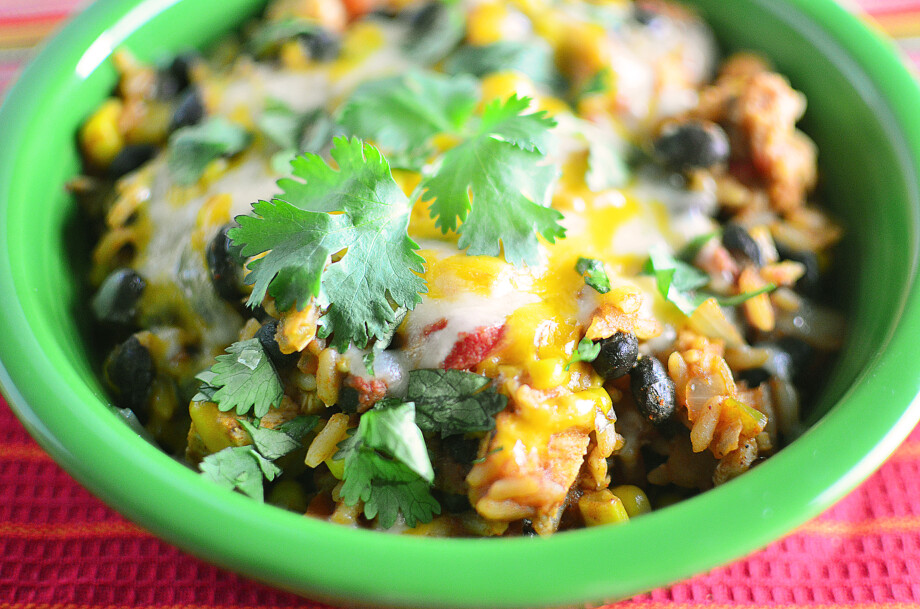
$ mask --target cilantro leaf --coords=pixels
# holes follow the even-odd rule
[[[653,246],[650,251],[650,256],[643,271],[655,277],[658,290],[665,299],[673,303],[687,316],[691,316],[701,302],[692,291],[705,285],[710,281],[708,275],[674,257],[661,246]]]
[[[321,336],[333,336],[331,344],[343,353],[351,341],[363,348],[371,337],[382,337],[396,317],[391,303],[411,309],[421,300],[419,293],[427,290],[421,276],[424,260],[414,251],[419,247],[407,234],[411,204],[392,177],[386,160],[376,148],[357,139],[336,138],[330,153],[340,169],[334,170],[317,155],[300,156],[292,162],[294,176],[303,180],[283,179],[277,183],[283,192],[270,202],[260,201],[253,205],[254,216],[237,216],[238,225],[228,233],[235,244],[242,244],[242,255],[248,257],[268,252],[264,256],[249,263],[246,281],[255,286],[247,304],[258,306],[267,293],[275,298],[278,309],[305,308],[313,298],[326,312],[320,319]],[[335,253],[343,253],[336,262],[329,262]]]
[[[340,119],[341,124],[355,136],[372,140],[388,152],[404,153],[422,150],[427,153],[429,139],[438,133],[453,133],[459,131],[473,113],[478,97],[477,85],[474,79],[465,76],[453,78],[432,72],[413,72],[409,74],[363,83],[355,92],[343,108]]]
[[[584,97],[591,95],[605,93],[609,91],[612,86],[613,74],[609,67],[606,66],[594,73],[592,77],[580,87],[575,96],[576,102]]]
[[[301,447],[301,438],[318,422],[318,417],[297,417],[306,419],[310,422],[294,428],[290,428],[301,434],[300,437],[295,437],[283,430],[278,430],[261,427],[257,427],[243,418],[238,421],[243,428],[249,433],[256,449],[261,455],[270,460],[274,460],[296,449]]]
[[[591,258],[579,257],[575,268],[578,273],[582,275],[586,284],[601,294],[609,292],[611,288],[609,279],[607,275],[603,261]]]
[[[280,405],[283,394],[283,387],[276,371],[268,356],[257,338],[234,343],[227,348],[225,354],[216,356],[216,362],[209,371],[203,372],[196,377],[204,383],[199,393],[209,400],[217,403],[220,411],[228,411],[235,408],[238,414],[244,414],[252,408],[256,417],[265,416],[270,407]]]
[[[661,247],[657,246],[650,249],[650,257],[643,272],[655,276],[658,290],[666,299],[674,304],[687,316],[692,315],[701,304],[710,298],[715,298],[719,305],[725,307],[736,306],[755,296],[775,290],[776,286],[771,283],[759,289],[733,296],[723,296],[696,289],[706,285],[710,278],[703,272],[673,256]],[[706,235],[707,240],[712,236]]]
[[[244,128],[228,121],[222,117],[216,116],[207,119],[199,124],[178,129],[169,137],[167,159],[167,166],[176,183],[185,186],[197,183],[209,163],[222,156],[230,156],[243,150],[248,144],[250,136]]]
[[[264,501],[263,477],[271,481],[281,473],[280,469],[249,446],[229,447],[205,457],[199,465],[199,469],[204,477],[228,489],[237,489],[249,496],[260,501]]]
[[[572,364],[578,362],[593,362],[599,355],[601,347],[600,342],[596,343],[587,338],[583,338],[578,344],[571,357],[563,368],[567,371]]]
[[[247,42],[247,50],[256,57],[263,57],[277,51],[283,42],[301,36],[306,36],[316,33],[320,28],[315,22],[298,18],[290,18],[277,21],[265,21],[253,33]]]
[[[768,284],[758,289],[733,296],[723,296],[707,294],[702,294],[700,303],[710,296],[715,297],[720,306],[727,307],[737,306],[750,299],[761,294],[770,292],[776,289],[776,285],[772,283]]]
[[[498,255],[503,244],[506,260],[514,264],[536,262],[538,250],[537,232],[552,243],[566,232],[559,223],[563,215],[549,207],[550,187],[556,176],[556,166],[541,163],[549,144],[550,136],[549,129],[556,123],[543,112],[523,114],[529,104],[529,99],[513,96],[504,103],[494,102],[486,107],[478,130],[474,135],[456,147],[446,152],[436,173],[422,180],[423,200],[432,201],[430,211],[435,223],[443,232],[458,231],[460,235],[458,246],[471,255]]]
[[[441,1],[422,4],[420,9],[412,16],[409,29],[403,43],[403,50],[406,56],[423,65],[430,65],[439,61],[449,54],[463,38],[465,34],[465,14],[458,2]]]
[[[435,513],[440,513],[440,507],[430,494],[429,487],[435,477],[421,431],[416,424],[414,404],[389,399],[381,401],[361,416],[358,427],[352,436],[339,443],[339,449],[334,458],[344,460],[344,479],[341,494],[346,504],[353,505],[359,500],[364,502],[364,513],[369,518],[378,517],[382,526],[390,528],[401,511],[411,527],[418,522],[429,522]]]
[[[534,82],[556,87],[560,85],[562,77],[556,68],[552,48],[542,40],[524,42],[504,40],[482,46],[466,45],[455,51],[444,63],[444,71],[450,74],[469,74],[479,78],[494,72],[515,71],[528,77]]]
[[[197,393],[193,397],[191,401],[200,402],[215,402],[214,396],[218,390],[220,388],[211,384],[216,376],[211,370],[204,370],[195,377],[195,378],[203,382]]]
[[[318,424],[319,418],[314,415],[301,415],[284,423],[278,427],[278,429],[299,442]]]
[[[413,527],[417,524],[430,522],[434,515],[441,513],[441,507],[431,495],[428,483],[402,463],[392,461],[367,448],[360,448],[353,458],[351,468],[346,461],[345,470],[345,481],[340,491],[341,496],[347,505],[355,505],[359,500],[364,502],[364,515],[370,519],[376,517],[383,528],[391,528],[395,523],[398,515],[401,511],[409,527]]]
[[[324,110],[317,109],[301,113],[296,112],[283,102],[276,100],[269,100],[264,110],[257,120],[257,126],[264,136],[280,149],[272,157],[272,165],[276,172],[282,174],[289,173],[291,160],[299,153],[310,153],[319,154],[330,144],[336,131],[336,124]]]
[[[494,416],[506,407],[507,397],[497,393],[491,386],[491,380],[475,373],[460,370],[422,369],[410,371],[407,395],[406,399],[415,403],[416,421],[421,430],[427,432],[440,432],[442,437],[469,432],[486,431],[495,427]]]

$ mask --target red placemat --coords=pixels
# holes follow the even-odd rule
[[[202,562],[161,541],[116,514],[72,480],[32,441],[0,396],[0,606],[16,609],[175,608],[239,609],[251,607],[322,607],[326,606],[269,588]],[[741,604],[751,607],[805,605],[822,608],[883,606],[887,608],[920,607],[920,485],[920,431],[919,427],[876,474],[834,507],[785,538],[743,560],[674,585],[611,606],[620,609],[686,609],[701,605],[709,608]],[[0,98],[33,47],[58,26],[59,22],[86,2],[75,0],[0,0]],[[920,65],[920,0],[858,0],[883,28],[898,38],[908,56]]]

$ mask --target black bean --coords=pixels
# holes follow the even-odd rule
[[[714,123],[700,120],[690,120],[686,121],[670,123],[663,128],[653,145],[654,156],[663,164],[673,169],[684,171],[696,168],[708,168],[727,160],[730,152],[729,139],[723,129]]]
[[[623,376],[629,372],[636,363],[638,356],[638,338],[632,333],[617,332],[613,336],[600,340],[600,353],[592,364],[596,372],[607,380],[612,380]]]
[[[360,405],[360,396],[357,390],[353,387],[344,384],[340,389],[337,403],[336,404],[341,410],[341,412],[348,414],[353,414],[357,413]]]
[[[169,65],[168,71],[179,85],[179,91],[182,91],[189,86],[191,79],[191,71],[194,66],[199,60],[198,52],[191,51],[178,54]]]
[[[757,387],[768,380],[771,376],[769,372],[763,368],[759,367],[740,371],[735,374],[735,380],[745,382],[749,388],[753,388]]]
[[[529,537],[535,537],[537,534],[535,530],[531,519],[522,519],[522,535]]]
[[[630,373],[630,386],[638,411],[656,425],[661,425],[665,423],[675,414],[675,386],[662,363],[653,356],[644,356],[639,359]]]
[[[791,336],[784,336],[775,341],[775,346],[789,355],[792,375],[793,378],[799,377],[814,360],[815,349],[804,341],[798,338]]]
[[[186,90],[179,99],[178,103],[173,112],[170,125],[170,132],[182,127],[194,125],[203,119],[205,112],[203,101],[197,88],[192,87]]]
[[[467,438],[462,435],[455,435],[446,437],[441,440],[442,449],[456,462],[460,464],[469,464],[476,460],[478,452],[479,440],[475,438]]]
[[[723,226],[722,235],[722,242],[725,248],[737,259],[746,259],[760,268],[764,263],[762,253],[757,243],[743,227],[734,223],[729,223]]]
[[[243,269],[238,250],[233,244],[227,233],[234,226],[228,223],[211,240],[206,250],[206,259],[212,284],[219,295],[226,300],[233,301],[239,299],[243,293],[242,289]]]
[[[157,74],[157,92],[156,94],[159,99],[171,99],[186,89],[190,83],[190,72],[198,57],[197,53],[193,52],[187,52],[175,56],[168,66],[159,70]]]
[[[148,398],[154,377],[154,364],[150,352],[140,343],[136,337],[132,336],[115,348],[105,361],[103,368],[105,378],[114,395],[117,404],[122,407],[130,408],[144,424],[148,417]]]
[[[150,160],[156,155],[158,149],[155,145],[149,144],[138,144],[134,145],[128,145],[121,149],[112,161],[107,170],[109,177],[116,179],[121,177],[137,169]]]
[[[283,369],[288,368],[296,364],[299,358],[300,353],[296,353],[285,354],[281,352],[279,345],[275,337],[278,325],[278,320],[272,320],[263,324],[255,335],[259,340],[263,348],[272,361],[276,368]]]
[[[446,513],[451,513],[456,514],[472,510],[468,497],[462,494],[451,493],[434,489],[432,493],[434,497],[442,507]]]
[[[93,298],[91,305],[92,310],[97,320],[107,323],[122,324],[129,324],[136,315],[137,305],[146,287],[146,281],[133,270],[128,268],[122,268],[114,271],[106,278]]]
[[[327,29],[318,26],[316,29],[308,33],[299,34],[297,38],[302,47],[310,58],[316,61],[329,61],[334,59],[339,55],[341,48],[341,42],[339,36]]]
[[[814,297],[818,294],[820,286],[820,275],[818,262],[815,254],[808,251],[798,251],[784,246],[780,243],[777,243],[777,249],[781,258],[801,263],[805,268],[805,272],[801,278],[797,281],[794,287],[797,292],[809,297]]]

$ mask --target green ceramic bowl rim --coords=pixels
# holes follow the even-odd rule
[[[75,377],[46,357],[21,305],[9,259],[5,228],[0,223],[0,382],[11,406],[37,441],[80,482],[124,514],[173,543],[211,561],[284,588],[335,601],[379,605],[477,607],[546,606],[624,597],[696,573],[740,556],[784,534],[838,500],[879,466],[920,419],[917,380],[920,376],[916,347],[920,331],[920,290],[914,289],[918,257],[917,212],[914,208],[910,255],[911,282],[903,287],[898,323],[879,353],[833,411],[798,440],[751,473],[671,509],[665,509],[624,526],[570,532],[547,539],[449,540],[389,535],[337,526],[270,508],[207,483],[142,440],[102,408],[79,410],[87,391],[73,385]],[[831,0],[751,0],[815,41],[815,46],[849,55],[851,77],[865,79],[880,98],[872,100],[902,160],[902,170],[913,184],[912,200],[920,207],[916,186],[920,165],[920,90],[892,46]],[[105,31],[110,48],[139,27],[147,17],[181,0],[112,0],[95,5],[78,17],[46,47],[9,93],[0,118],[0,218],[5,217],[16,176],[16,151],[29,136],[33,100],[54,94],[64,79],[73,78],[79,60],[97,65],[107,56],[90,57],[83,52]],[[819,474],[801,475],[802,464],[820,463]],[[712,521],[717,514],[719,527],[698,526]]]

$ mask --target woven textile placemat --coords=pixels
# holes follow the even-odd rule
[[[278,591],[205,563],[161,541],[116,514],[71,479],[30,438],[0,396],[0,607],[19,609],[105,609],[127,608],[216,609],[320,607],[324,605]],[[834,507],[781,540],[740,561],[668,587],[611,606],[620,609],[681,609],[735,605],[770,608],[792,606],[896,609],[920,606],[920,461],[920,431],[918,427],[878,472]],[[0,98],[40,41],[86,2],[74,0],[0,0]],[[867,12],[884,30],[896,37],[910,60],[920,65],[920,0],[849,0],[847,4]]]

